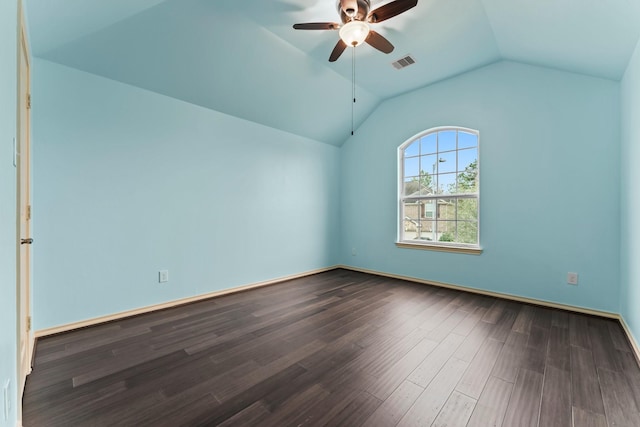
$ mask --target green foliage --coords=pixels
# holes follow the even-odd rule
[[[458,219],[456,232],[444,232],[439,240],[443,242],[452,242],[477,244],[477,236],[478,204],[477,199],[458,199],[454,212],[450,212],[444,204],[440,203],[440,219]],[[478,165],[476,160],[467,166],[463,171],[458,174],[457,181],[457,189],[455,183],[449,186],[448,192],[452,194],[461,194],[476,193],[478,190]]]
[[[478,172],[477,167],[477,160],[476,160],[470,164],[466,167],[464,171],[458,174],[458,192],[465,192],[463,193],[476,192],[478,189],[478,185],[477,176]]]
[[[458,242],[463,243],[475,244],[479,242],[477,242],[477,226],[478,228],[477,222],[458,222]]]
[[[419,180],[421,189],[426,190],[429,192],[433,192],[433,176],[428,173],[422,170],[421,169]]]
[[[477,244],[478,199],[458,199],[457,215],[459,220],[467,220],[473,222],[458,222],[457,235],[457,242]],[[478,191],[478,165],[476,160],[467,166],[464,171],[458,174],[458,193],[474,193]]]
[[[454,235],[449,232],[445,232],[440,236],[439,241],[444,242],[454,242],[455,240]]]
[[[449,185],[448,192],[452,194],[457,193],[473,193],[478,191],[477,170],[477,160],[468,165],[465,170],[459,173],[457,179],[457,189],[455,183]]]

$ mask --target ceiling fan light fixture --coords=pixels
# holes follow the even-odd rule
[[[347,46],[357,46],[363,43],[369,34],[370,29],[367,23],[360,21],[351,21],[341,26],[339,33],[340,37]]]

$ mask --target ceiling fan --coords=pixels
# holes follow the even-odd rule
[[[337,7],[342,23],[324,22],[295,24],[293,28],[299,30],[339,30],[340,39],[334,48],[329,58],[330,63],[336,61],[349,45],[355,47],[365,42],[378,50],[387,54],[393,51],[394,47],[385,37],[370,29],[369,24],[378,23],[401,14],[417,5],[418,0],[396,0],[370,11],[370,0],[337,0]]]

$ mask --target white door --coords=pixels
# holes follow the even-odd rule
[[[18,383],[19,397],[21,398],[27,376],[31,371],[32,340],[30,306],[30,265],[31,231],[30,227],[31,213],[30,190],[30,74],[28,44],[25,36],[24,25],[22,26],[19,49],[19,73],[18,114],[17,167],[17,227],[18,231],[17,242],[17,280],[18,335],[19,339],[18,352]]]

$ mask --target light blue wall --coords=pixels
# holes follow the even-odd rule
[[[384,102],[342,148],[342,199],[341,244],[342,262],[352,266],[612,312],[619,310],[619,221],[620,211],[619,178],[620,155],[619,86],[616,82],[510,62],[501,62]],[[426,129],[446,125],[457,125],[480,130],[481,196],[481,244],[485,252],[479,256],[397,248],[397,147],[414,135]],[[579,287],[566,285],[566,273],[579,272]]]
[[[34,160],[35,236],[34,308],[36,330],[190,296],[328,266],[336,263],[612,312],[620,312],[620,105],[619,83],[505,61],[384,102],[341,150],[43,60],[36,60],[34,68]],[[397,213],[397,147],[419,131],[442,125],[457,125],[478,129],[481,135],[481,242],[485,253],[477,256],[395,248]],[[578,271],[581,283],[576,288],[565,284],[567,271]],[[170,269],[171,282],[157,284],[157,270]]]
[[[0,426],[16,426],[16,362],[17,358],[16,291],[16,170],[13,165],[13,140],[16,131],[17,43],[17,1],[1,1],[0,6]],[[4,420],[3,412],[2,389],[7,380],[11,380],[11,412],[9,420]]]
[[[640,343],[640,167],[640,121],[640,43],[639,41],[621,84],[622,112],[622,133],[621,198],[622,203],[621,222],[621,306],[620,311],[633,334],[637,343]]]
[[[34,306],[36,330],[191,296],[331,266],[337,262],[337,235],[339,216],[339,149],[180,101],[43,60],[34,61],[33,92],[38,95],[33,107],[34,209],[34,232],[38,241],[34,248]],[[170,282],[158,284],[158,270],[169,269]]]

